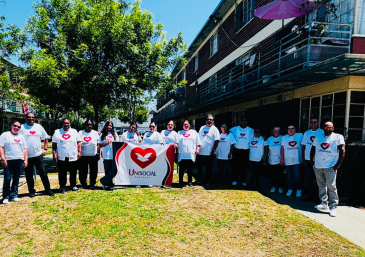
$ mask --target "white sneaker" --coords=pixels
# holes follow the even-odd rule
[[[9,202],[10,201],[6,198],[7,199],[3,199],[3,204],[8,204]]]
[[[286,194],[286,196],[291,196],[292,192],[292,189],[289,189]]]
[[[13,202],[19,202],[21,200],[17,197],[13,198],[10,200]]]
[[[279,188],[278,191],[279,193],[283,193],[284,192],[282,188]]]
[[[232,183],[233,186],[236,186],[237,184],[236,180],[235,182],[234,180]]]
[[[248,185],[244,182],[243,181],[242,186],[246,186],[245,187]]]
[[[337,215],[337,208],[335,207],[331,209],[330,212],[330,216],[332,217],[336,217]]]
[[[322,202],[321,203],[321,204],[315,206],[315,209],[320,210],[327,210],[328,209],[328,205]]]
[[[297,190],[296,195],[296,197],[301,197],[301,194],[302,190]]]
[[[272,193],[274,193],[276,190],[275,186],[274,188],[273,186],[270,191]]]

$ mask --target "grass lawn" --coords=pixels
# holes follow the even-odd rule
[[[0,227],[0,248],[1,256],[178,256],[365,256],[365,252],[359,247],[286,206],[278,204],[256,192],[236,190],[206,190],[201,187],[186,188],[180,189],[136,188],[118,189],[112,192],[83,190],[53,197],[41,196],[31,199],[27,197],[22,198],[20,203],[12,203],[0,206]],[[52,180],[53,187],[57,189],[57,180]],[[41,192],[42,188],[37,179],[37,187]],[[26,188],[22,187],[21,192],[27,192]]]
[[[45,155],[53,154],[52,153],[52,142],[49,142],[48,144],[47,151]],[[44,142],[42,142],[41,145],[42,149],[44,149]]]

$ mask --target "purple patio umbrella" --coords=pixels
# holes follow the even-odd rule
[[[256,9],[255,10],[255,16],[262,19],[275,20],[282,20],[290,18],[298,17],[306,15],[312,11],[314,6],[314,2],[306,0],[276,0]]]

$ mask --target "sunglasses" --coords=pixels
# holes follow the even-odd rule
[[[156,126],[149,126],[149,128],[154,128]]]
[[[213,121],[213,119],[205,119],[208,121]]]
[[[288,128],[288,130],[294,130],[296,128]]]
[[[317,123],[317,121],[312,121],[309,123]]]
[[[22,126],[13,125],[11,126],[16,127],[20,129],[21,127]]]
[[[227,129],[227,126],[222,126],[221,128]]]
[[[333,127],[329,127],[325,126],[324,129],[327,129],[333,131],[335,129]]]

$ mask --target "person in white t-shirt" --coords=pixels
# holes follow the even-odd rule
[[[249,155],[249,159],[251,163],[252,167],[252,174],[250,179],[248,185],[249,188],[253,188],[253,184],[255,183],[255,189],[258,190],[260,189],[259,179],[260,173],[262,167],[264,154],[264,140],[261,135],[261,130],[259,129],[255,129],[254,132],[254,138],[250,141],[249,145],[250,149]]]
[[[81,156],[81,138],[79,133],[74,129],[70,128],[70,120],[65,117],[62,121],[62,128],[55,130],[52,139],[52,144],[53,158],[56,163],[58,163],[59,172],[58,173],[59,182],[61,193],[66,193],[67,174],[68,170],[70,174],[70,185],[73,191],[78,191],[76,177],[77,179],[77,161]]]
[[[303,145],[302,150],[302,161],[304,168],[305,166],[306,183],[308,191],[308,197],[303,200],[309,202],[313,202],[318,203],[318,193],[319,193],[317,184],[313,167],[310,162],[310,153],[313,141],[319,135],[323,135],[323,130],[318,127],[318,120],[315,118],[310,118],[310,129],[304,133],[302,144]]]
[[[100,157],[98,153],[98,147],[99,135],[97,131],[93,130],[94,123],[89,119],[87,119],[84,124],[84,130],[79,131],[81,139],[81,153],[79,174],[79,179],[81,184],[83,188],[87,188],[87,180],[88,170],[90,170],[90,177],[89,181],[90,185],[90,189],[94,189],[95,187],[97,177],[98,173],[98,162]]]
[[[167,125],[167,129],[161,131],[161,135],[165,144],[174,144],[175,150],[176,148],[175,155],[175,163],[177,163],[178,153],[178,133],[173,130],[175,125],[173,120],[170,120]]]
[[[121,142],[129,142],[135,144],[139,143],[142,141],[138,131],[137,132],[138,125],[137,127],[137,123],[133,122],[131,124],[130,122],[129,130],[123,133],[120,139]]]
[[[221,131],[220,138],[218,146],[216,150],[216,156],[217,160],[219,177],[223,184],[228,184],[231,180],[231,165],[232,153],[234,145],[236,141],[232,133],[230,133],[228,127],[226,123],[221,124]]]
[[[296,133],[295,127],[292,125],[288,125],[288,134],[283,137],[282,139],[281,156],[280,163],[283,167],[285,165],[287,173],[287,181],[288,189],[287,196],[291,196],[294,187],[293,180],[294,180],[297,191],[296,193],[296,197],[301,197],[302,187],[300,172],[302,160],[301,144],[303,136],[304,135],[300,133]]]
[[[113,162],[113,153],[112,142],[120,140],[119,139],[117,134],[115,131],[113,122],[109,121],[107,121],[104,126],[98,142],[100,147],[104,165],[105,175],[104,177],[100,179],[100,183],[101,183],[104,190],[108,189],[112,191],[115,189],[114,186],[113,179],[115,175],[114,173]]]
[[[232,185],[237,185],[237,181],[244,186],[247,186],[246,180],[247,174],[247,169],[249,161],[249,150],[250,152],[249,144],[254,136],[254,130],[247,126],[248,122],[244,116],[240,121],[240,125],[232,128],[230,131],[234,136],[236,141],[233,151],[232,170],[232,174],[233,180]]]
[[[47,173],[45,169],[43,157],[48,149],[48,135],[44,129],[40,124],[35,123],[35,115],[32,113],[28,113],[25,115],[26,123],[22,125],[19,133],[23,135],[26,140],[28,148],[28,165],[25,169],[25,173],[29,195],[31,198],[35,197],[34,180],[35,173],[34,172],[34,168],[36,168],[37,172],[40,177],[43,184],[45,190],[45,194],[52,196],[55,195],[51,189],[49,179]],[[42,151],[41,143],[42,139],[44,142],[44,148]]]
[[[162,137],[160,133],[156,131],[156,124],[153,122],[151,122],[149,126],[150,131],[145,133],[143,139],[143,143],[146,144],[163,144],[164,142]]]
[[[183,124],[183,130],[178,132],[178,147],[179,155],[178,153],[179,169],[179,183],[182,188],[183,184],[183,179],[185,171],[187,169],[188,179],[188,185],[193,187],[192,180],[193,167],[196,159],[196,155],[199,154],[201,143],[199,135],[196,131],[190,128],[190,122],[186,119]]]
[[[319,135],[314,139],[311,151],[311,161],[314,166],[314,170],[319,188],[319,197],[322,202],[318,205],[314,207],[319,210],[325,210],[330,208],[330,216],[335,217],[337,216],[337,206],[339,202],[339,199],[336,186],[336,181],[337,171],[341,165],[345,155],[345,143],[344,138],[341,134],[333,133],[334,127],[333,122],[326,122],[324,126],[324,135]]]
[[[273,136],[269,137],[265,142],[265,149],[264,160],[268,165],[269,176],[271,180],[272,187],[270,192],[275,192],[277,187],[279,193],[283,193],[283,188],[285,184],[284,168],[280,164],[280,156],[282,140],[282,136],[280,134],[280,127],[274,127],[273,132]]]
[[[0,156],[3,168],[4,168],[3,195],[3,204],[7,204],[9,201],[19,202],[20,200],[18,197],[18,189],[20,173],[24,164],[26,168],[28,163],[27,156],[27,146],[25,138],[19,133],[21,126],[18,121],[14,121],[11,126],[11,130],[6,132],[2,133],[0,137]],[[13,180],[11,184],[11,179]]]
[[[200,128],[199,133],[201,144],[200,151],[197,157],[198,174],[197,175],[198,181],[195,183],[199,184],[204,182],[207,185],[209,185],[211,181],[211,173],[213,168],[214,160],[214,154],[219,142],[220,138],[219,131],[214,125],[214,118],[212,114],[208,114],[206,118],[206,125]],[[204,166],[206,170],[205,174],[205,178],[203,178],[203,172]]]

